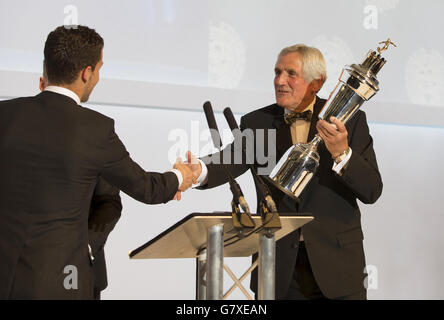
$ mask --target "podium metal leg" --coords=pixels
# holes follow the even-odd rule
[[[258,272],[258,300],[275,300],[275,236],[273,232],[272,236],[268,235],[270,234],[262,233],[260,237],[259,259]]]
[[[196,299],[199,300],[206,300],[206,291],[207,293],[206,286],[206,279],[205,281],[206,275],[206,250],[203,250],[200,255],[196,258],[197,269],[196,280]]]
[[[207,281],[206,296],[207,300],[221,300],[223,296],[223,224],[219,224],[208,228],[207,237]]]

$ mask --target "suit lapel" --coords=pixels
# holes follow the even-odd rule
[[[313,115],[311,121],[311,123],[307,140],[307,142],[310,142],[314,137],[317,132],[316,126],[317,122],[319,119],[318,117],[326,101],[327,100],[321,99],[317,96],[316,97],[316,101],[313,108]]]
[[[277,111],[274,117],[272,125],[275,130],[276,128],[276,142],[277,156],[277,160],[279,160],[292,144],[291,133],[289,125],[285,123],[284,118],[284,108],[280,107],[276,104]]]

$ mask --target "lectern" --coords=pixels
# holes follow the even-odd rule
[[[239,232],[233,227],[232,212],[215,213],[192,213],[137,249],[131,251],[129,255],[130,259],[155,259],[178,258],[192,258],[197,259],[197,299],[219,300],[223,298],[223,270],[225,269],[235,283],[231,289],[226,293],[225,298],[237,285],[247,298],[252,299],[240,282],[258,265],[258,299],[263,300],[275,299],[275,242],[313,219],[311,216],[300,216],[288,215],[280,213],[281,228],[271,232],[262,227],[262,220],[260,215],[252,215],[256,225],[255,229],[247,230],[239,236]],[[237,279],[228,267],[223,264],[223,257],[247,257],[259,252],[259,257],[241,278]]]

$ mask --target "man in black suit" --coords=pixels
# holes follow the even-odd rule
[[[45,44],[44,58],[49,84],[45,91],[34,97],[27,97],[0,102],[0,219],[0,299],[93,299],[92,267],[88,246],[88,217],[93,193],[100,176],[138,201],[150,204],[165,203],[173,199],[177,190],[186,190],[193,181],[192,171],[179,161],[172,170],[164,173],[146,172],[131,159],[123,144],[115,133],[113,120],[97,112],[79,106],[81,101],[86,101],[99,79],[99,71],[103,63],[103,39],[93,30],[83,26],[70,27],[59,27],[49,34]]]
[[[120,218],[122,209],[122,204],[120,196],[120,190],[106,182],[103,178],[99,178],[93,193],[88,220],[88,230],[89,246],[91,253],[94,286],[93,287],[95,300],[101,300],[101,292],[108,286],[106,264],[104,247],[108,237]],[[39,85],[40,91],[44,91],[48,84],[46,72],[46,68],[43,66],[43,75],[39,80]]]
[[[365,276],[365,260],[363,246],[363,236],[357,199],[365,203],[374,203],[379,197],[382,191],[382,181],[378,169],[372,141],[364,112],[360,111],[345,125],[335,118],[329,119],[335,127],[323,120],[318,120],[318,115],[326,101],[316,96],[326,79],[325,62],[319,50],[303,45],[297,45],[282,49],[276,62],[274,83],[276,100],[275,104],[251,112],[242,117],[240,126],[241,130],[253,129],[254,139],[251,145],[265,149],[254,151],[254,168],[270,172],[273,167],[265,169],[271,163],[261,163],[256,155],[276,155],[274,164],[293,143],[310,141],[318,131],[324,142],[319,148],[320,164],[317,172],[300,196],[299,204],[265,180],[277,205],[278,211],[283,213],[310,214],[314,216],[313,221],[278,241],[276,245],[276,299],[366,299]],[[188,162],[195,175],[199,175],[200,189],[211,188],[224,184],[228,179],[220,163],[225,159],[235,159],[235,149],[233,144],[223,150],[221,154],[216,154],[198,161],[193,161],[193,156],[188,152]],[[228,165],[235,178],[248,170],[244,159],[242,163]],[[257,273],[253,272],[251,287],[253,291],[257,292]],[[255,131],[260,129],[265,130],[265,141],[255,141],[259,137]],[[275,130],[276,138],[274,143],[267,143],[271,130]],[[303,117],[296,118],[297,113]]]
[[[102,178],[100,178],[95,188],[91,203],[88,224],[88,235],[93,259],[94,295],[94,300],[100,300],[102,291],[108,286],[107,276],[107,272],[104,248],[109,235],[117,223],[121,215],[122,205],[118,189],[108,183]]]

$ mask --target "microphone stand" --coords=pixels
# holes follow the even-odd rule
[[[239,185],[230,172],[222,160],[222,165],[229,178],[230,189],[233,195],[233,198],[231,202],[233,225],[239,238],[243,238],[245,235],[245,229],[251,230],[255,228],[255,223],[251,215],[250,210]],[[203,106],[209,128],[214,146],[221,152],[222,143],[219,131],[215,119],[213,110],[210,102],[206,101]],[[240,206],[244,212],[241,213]]]
[[[265,230],[267,236],[272,236],[276,230],[281,229],[281,224],[279,215],[277,212],[277,208],[270,191],[268,187],[257,173],[254,167],[251,163],[251,161],[247,161],[250,170],[259,192],[260,197],[259,204],[259,212],[261,216],[262,220],[262,226],[260,230]],[[241,144],[241,150],[246,159],[248,157],[245,146],[242,144],[242,140],[236,139],[237,133],[240,133],[240,130],[230,108],[225,108],[223,112],[232,132],[235,137],[235,141],[239,141]]]

